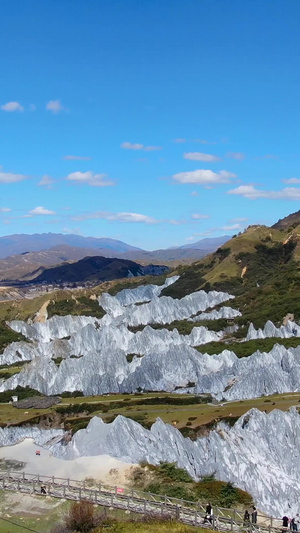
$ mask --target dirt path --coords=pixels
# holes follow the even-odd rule
[[[47,308],[50,302],[50,300],[47,300],[41,307],[34,317],[33,322],[38,323],[45,323],[48,317]]]

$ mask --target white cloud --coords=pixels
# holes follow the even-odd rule
[[[111,221],[117,221],[125,223],[135,223],[156,224],[160,222],[160,221],[149,216],[137,213],[127,212],[114,213],[110,212],[99,211],[99,212],[83,214],[72,218],[72,220],[80,221],[92,219],[103,219]]]
[[[13,112],[17,111],[22,112],[24,111],[24,108],[20,103],[12,101],[1,106],[1,109],[6,112]]]
[[[300,200],[300,188],[291,187],[287,187],[282,189],[278,191],[270,191],[260,190],[251,185],[243,185],[228,191],[228,194],[243,196],[243,197],[254,200],[260,198],[272,199],[279,200]]]
[[[197,213],[193,213],[195,214],[192,214],[192,219],[197,220],[207,219],[210,218],[209,215]]]
[[[217,156],[210,154],[203,153],[199,152],[187,152],[189,153],[184,153],[184,158],[190,160],[200,161],[209,162],[214,162],[222,160]]]
[[[60,100],[52,100],[46,103],[46,110],[50,111],[54,114],[58,114],[60,112],[64,110],[64,108],[62,105]]]
[[[36,110],[36,106],[34,104],[30,104],[30,111],[33,112]]]
[[[159,146],[146,146],[142,144],[136,143],[124,142],[121,144],[121,148],[129,150],[136,150],[151,151],[155,151],[160,150],[163,148]]]
[[[29,211],[29,214],[30,216],[35,215],[54,215],[56,214],[55,211],[50,210],[43,207],[44,206],[39,206]]]
[[[191,194],[191,196],[198,196],[199,193],[197,191],[193,191]]]
[[[276,156],[273,154],[266,154],[266,155],[255,157],[256,160],[273,159],[278,159],[278,156]]]
[[[204,139],[194,139],[193,143],[194,142],[199,143],[205,145],[214,145],[218,143],[214,142],[211,142]]]
[[[39,186],[43,186],[47,188],[47,189],[51,189],[53,184],[55,183],[55,180],[49,176],[47,175],[43,175],[39,183],[38,184]]]
[[[235,159],[238,160],[242,160],[246,157],[244,153],[240,152],[229,152],[225,155],[229,158]]]
[[[296,178],[291,178],[289,179],[283,179],[282,181],[287,184],[300,184],[300,179]]]
[[[183,172],[173,175],[172,178],[176,181],[184,184],[188,183],[193,184],[204,184],[229,183],[231,178],[236,178],[236,174],[222,170],[218,173],[212,171],[210,170],[201,169],[187,172]]]
[[[230,225],[225,225],[220,228],[218,228],[218,230],[220,229],[226,231],[230,231],[234,230],[241,229],[241,225],[238,223]]]
[[[172,141],[175,143],[185,143],[186,141],[186,139],[184,138],[177,138]]]
[[[1,166],[0,168],[0,184],[3,183],[13,183],[21,181],[27,178],[25,177],[27,176],[20,174],[18,174],[1,172]]]
[[[185,219],[171,219],[167,221],[164,221],[172,225],[185,225],[187,223]]]
[[[72,228],[66,227],[65,226],[62,230],[63,233],[78,235],[81,235],[81,231],[79,227]]]
[[[0,210],[1,213],[6,213],[11,211],[11,209],[9,208],[4,207],[0,208]]]
[[[185,240],[189,242],[191,242],[195,240],[195,237],[193,236],[189,236],[191,237],[187,237]]]
[[[230,222],[235,223],[244,222],[248,221],[248,218],[241,217],[238,217],[231,219]]]
[[[157,151],[162,150],[162,147],[160,146],[146,146],[142,149],[144,149],[144,151]]]
[[[97,174],[91,171],[83,172],[78,171],[69,174],[66,179],[74,182],[80,184],[86,184],[91,186],[100,187],[112,186],[115,185],[115,182],[108,180],[106,180],[107,176],[105,173]]]
[[[67,155],[62,158],[65,160],[74,160],[87,161],[91,160],[91,157],[79,156],[71,155]]]

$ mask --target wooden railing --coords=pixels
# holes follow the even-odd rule
[[[257,523],[245,522],[243,512],[237,509],[214,506],[214,513],[210,521],[206,519],[206,506],[199,502],[193,502],[145,492],[135,489],[117,486],[110,486],[90,480],[81,481],[72,479],[10,471],[6,473],[0,473],[0,490],[16,491],[44,496],[49,496],[77,501],[85,499],[98,505],[143,514],[150,514],[154,516],[167,516],[190,525],[206,527],[212,529],[231,531],[243,531],[247,533],[261,532],[266,533],[278,533],[283,530],[282,520],[257,513]]]

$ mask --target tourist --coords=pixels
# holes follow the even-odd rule
[[[206,513],[204,522],[209,521],[211,523],[212,523],[213,515],[213,509],[210,503],[208,503],[206,507]]]
[[[249,510],[245,510],[244,516],[243,521],[244,519],[244,525],[246,525],[250,523],[250,515],[248,511]]]
[[[295,529],[296,527],[295,531],[300,531],[300,518],[299,513],[297,513],[295,519]]]
[[[257,522],[257,511],[255,506],[252,507],[251,520],[253,524],[256,524]]]
[[[288,530],[287,529],[289,524],[289,519],[285,514],[284,517],[282,519],[282,527],[285,529],[282,529],[282,533],[283,533]]]

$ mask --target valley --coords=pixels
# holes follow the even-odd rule
[[[159,275],[108,280],[85,288],[60,289],[36,298],[0,302],[1,329],[0,382],[0,443],[2,447],[33,439],[38,446],[62,461],[75,461],[87,457],[110,456],[124,464],[148,464],[158,468],[161,463],[175,463],[190,475],[193,483],[201,483],[201,479],[209,475],[249,493],[263,512],[279,516],[287,506],[297,510],[298,466],[293,474],[289,458],[292,451],[299,452],[295,437],[300,431],[300,332],[298,230],[294,218],[292,227],[284,223],[279,227],[252,226],[227,242],[211,254],[191,265],[177,266],[170,271],[158,271]],[[52,405],[44,407],[43,396],[59,398]],[[285,491],[292,476],[294,489]],[[158,486],[165,490],[163,482],[157,480]],[[70,264],[60,272],[70,271]],[[281,436],[276,444],[278,430]]]

